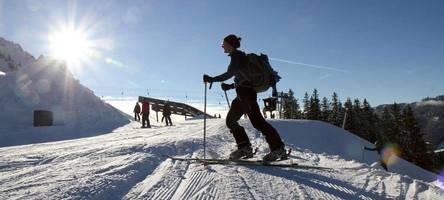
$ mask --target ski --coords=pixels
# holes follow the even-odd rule
[[[332,168],[317,166],[306,165],[302,165],[295,163],[279,163],[280,160],[269,163],[265,163],[261,160],[239,160],[217,159],[212,159],[190,158],[184,158],[168,156],[167,157],[173,160],[202,163],[208,165],[237,165],[254,166],[275,167],[287,168],[302,169],[308,169],[327,170],[331,170]]]

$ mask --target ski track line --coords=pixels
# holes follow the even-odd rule
[[[170,161],[164,161],[158,165],[158,168],[154,170],[152,174],[147,176],[146,178],[137,184],[134,185],[122,199],[171,199],[176,190],[180,183],[184,173],[188,169],[188,165],[185,163],[184,169],[183,171],[181,163],[165,163]]]
[[[209,198],[217,196],[217,189],[210,192],[207,190],[209,185],[214,181],[215,172],[207,171],[208,170],[202,171],[189,171],[189,169],[185,175],[186,179],[183,180],[172,198],[175,199],[195,199],[200,200]],[[201,165],[193,164],[194,168]]]
[[[255,199],[261,199],[252,188],[250,184],[248,184],[248,183],[244,176],[239,172],[239,168],[237,167],[236,166],[236,171],[239,176],[239,177],[244,184],[245,184],[250,195]]]

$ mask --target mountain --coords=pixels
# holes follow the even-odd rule
[[[92,91],[79,83],[70,72],[65,63],[48,57],[40,56],[37,60],[18,45],[0,38],[0,68],[3,73],[0,77],[0,125],[0,147],[68,139],[90,136],[108,132],[130,122],[128,116],[99,99]],[[33,114],[34,110],[47,110],[53,112],[54,126],[46,127],[33,127]]]
[[[428,97],[418,102],[408,103],[399,103],[400,107],[403,108],[408,104],[412,107],[419,126],[421,130],[425,133],[425,140],[430,142],[434,146],[440,146],[440,144],[444,144],[444,95],[434,97]],[[390,107],[390,105],[378,105],[375,110],[378,114],[382,113],[385,107]]]
[[[362,151],[361,146],[371,146],[371,144],[349,132],[329,124],[317,121],[301,120],[271,120],[270,123],[277,129],[287,146],[293,150],[290,156],[294,163],[332,168],[332,170],[296,169],[253,166],[225,165],[210,165],[206,168],[201,164],[176,161],[167,158],[162,155],[172,155],[180,157],[203,157],[203,120],[199,119],[176,123],[172,128],[154,124],[152,129],[138,129],[139,123],[133,122],[109,133],[98,136],[73,140],[4,148],[0,148],[0,199],[188,199],[371,199],[444,199],[444,192],[440,187],[443,183],[437,180],[437,175],[422,169],[397,157],[392,158],[387,172],[380,167],[378,162],[379,156],[373,151]],[[227,128],[223,119],[211,119],[207,122],[206,154],[208,158],[225,158],[235,147],[235,143]],[[264,138],[247,120],[241,120],[240,124],[244,126],[254,147],[259,148],[255,158],[261,158],[269,151]]]

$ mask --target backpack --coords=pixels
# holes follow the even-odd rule
[[[274,91],[272,92],[276,92],[276,83],[282,78],[278,74],[272,67],[269,62],[267,55],[263,54],[259,55],[252,53],[246,55],[247,62],[246,63],[246,70],[242,74],[246,80],[250,83],[257,93],[263,92],[267,91],[271,86]]]

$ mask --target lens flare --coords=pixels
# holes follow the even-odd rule
[[[397,157],[401,154],[400,153],[398,146],[395,144],[389,144],[385,145],[381,152],[382,160],[388,165],[386,166],[391,166],[397,163],[399,158]]]

